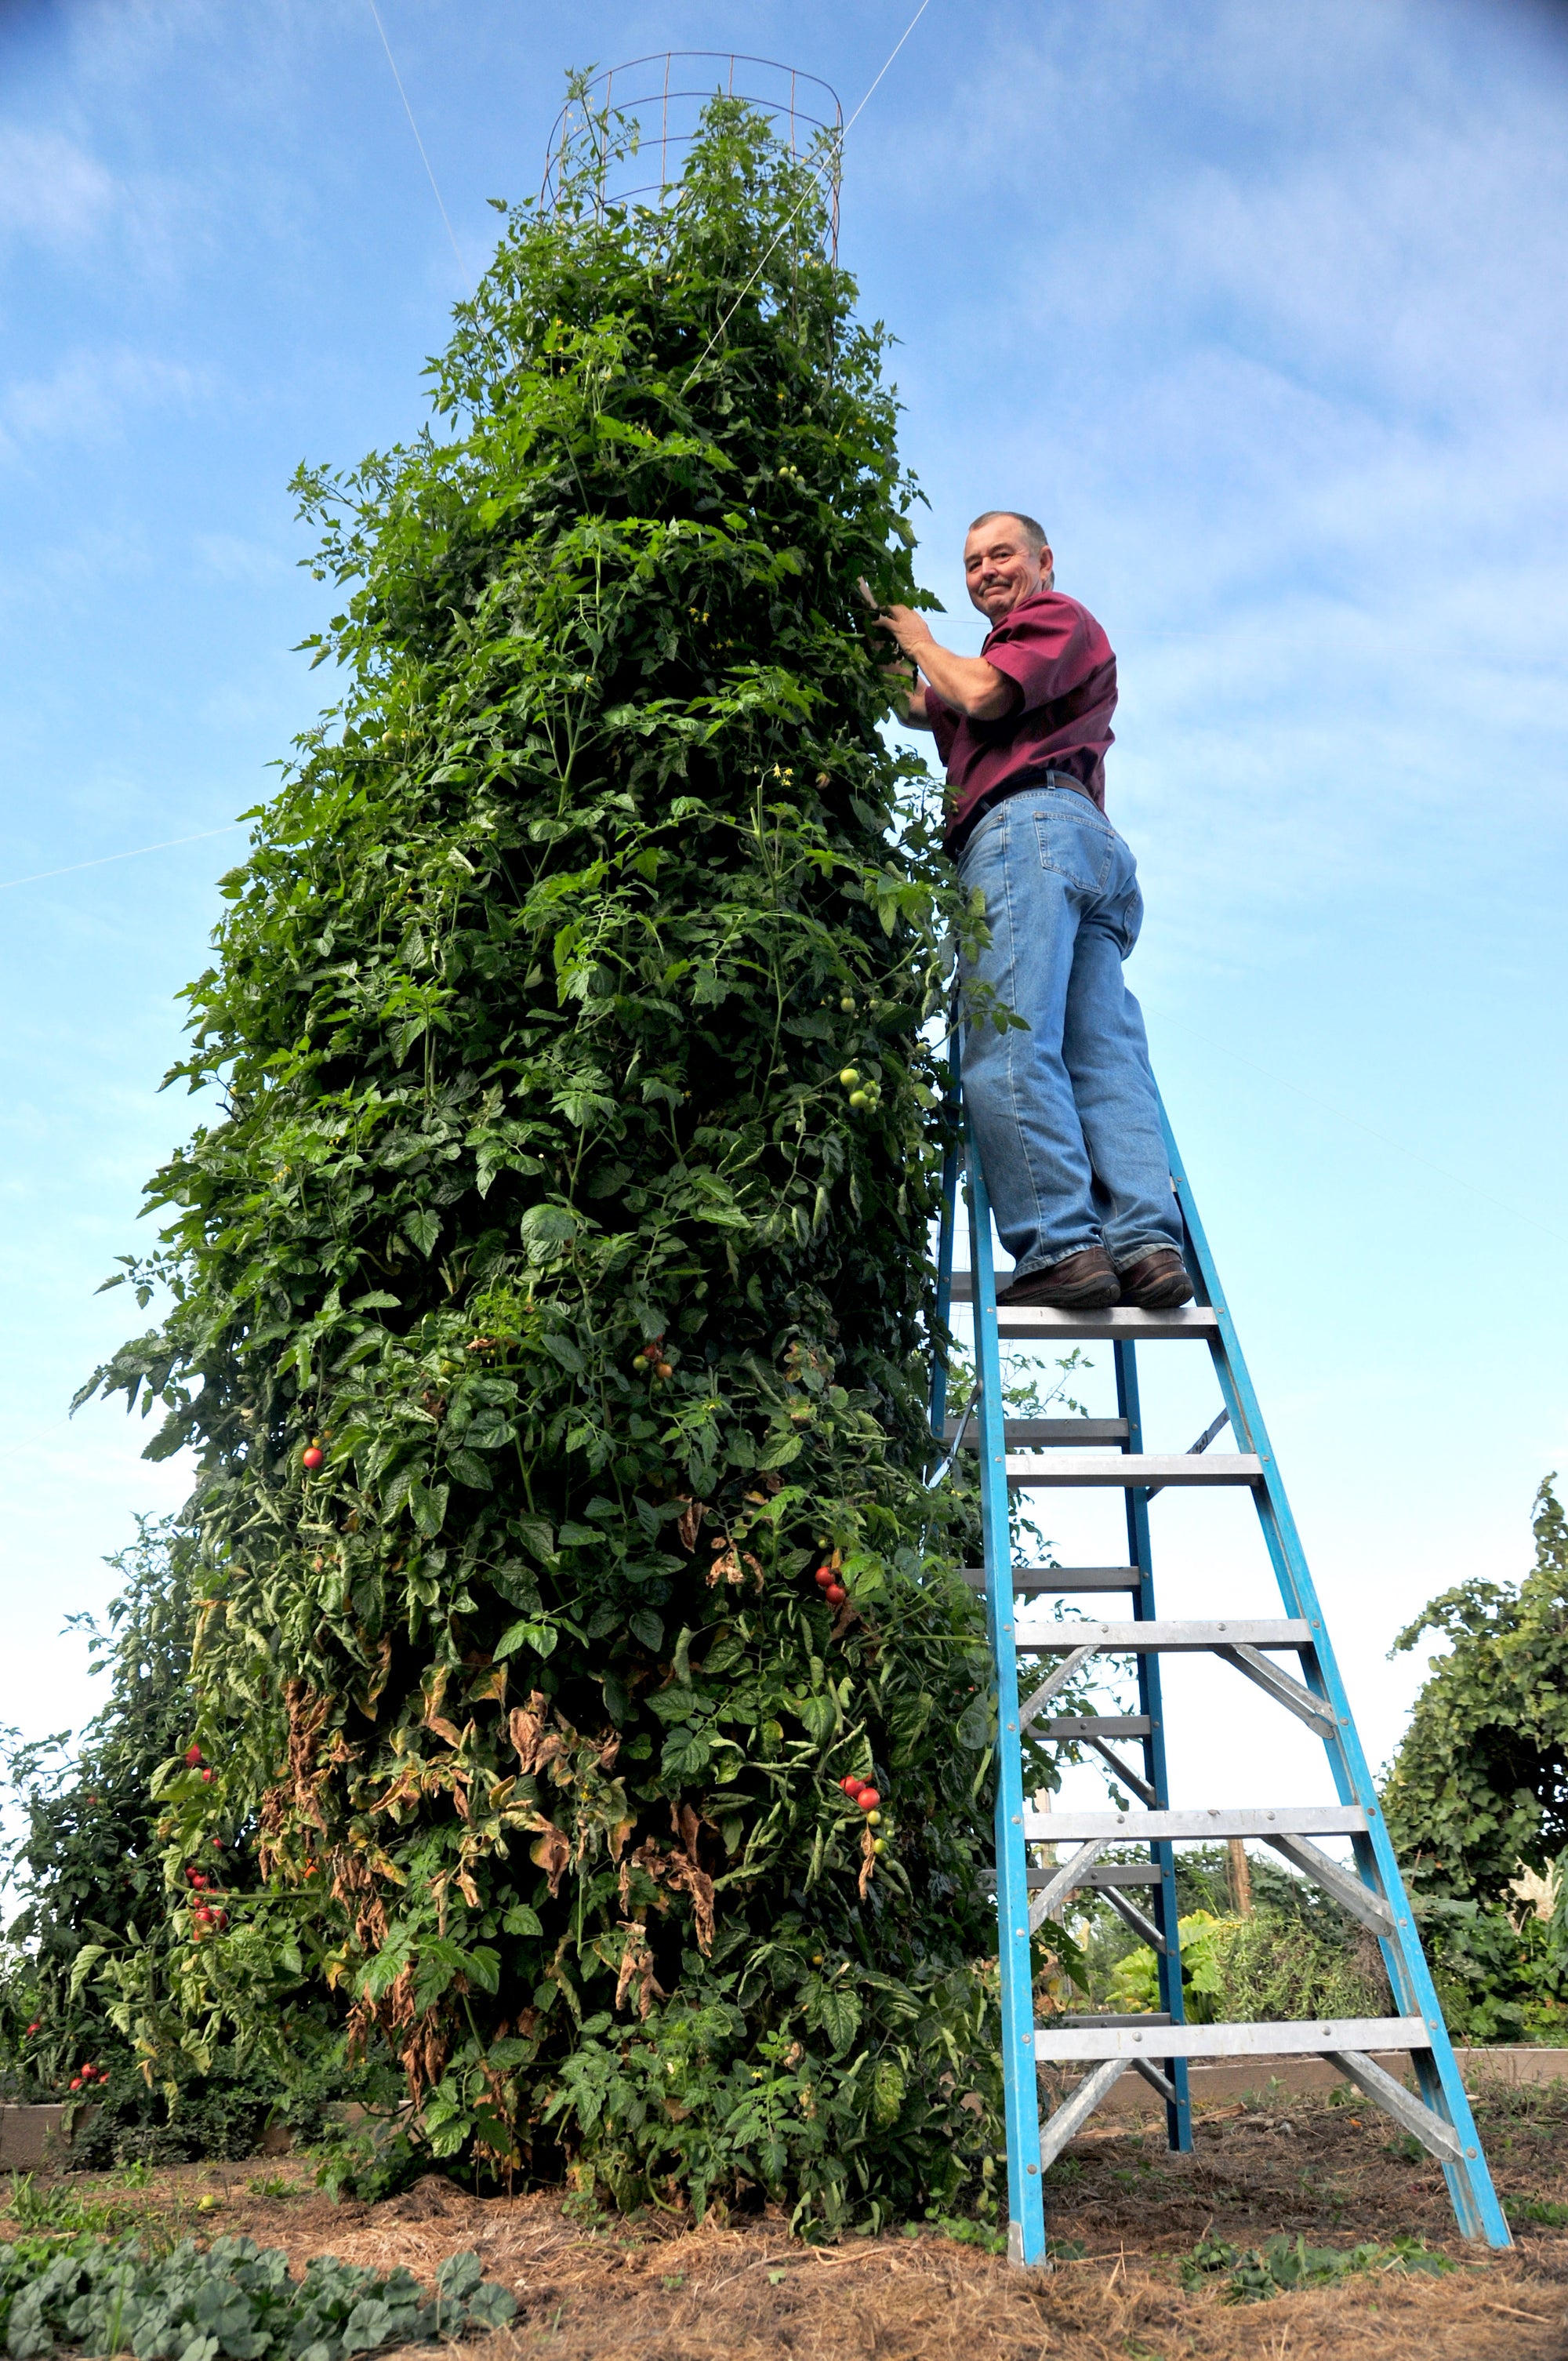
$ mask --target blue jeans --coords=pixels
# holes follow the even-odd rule
[[[982,889],[992,944],[960,970],[960,980],[985,983],[1029,1027],[1000,1031],[982,1016],[966,1025],[962,1054],[962,1087],[1000,1235],[1022,1277],[1100,1244],[1121,1270],[1157,1248],[1183,1248],[1182,1224],[1171,1185],[1141,1011],[1124,982],[1122,968],[1137,938],[1144,912],[1133,854],[1093,802],[1075,789],[1044,785],[1017,791],[983,818],[963,849],[958,870],[963,884]]]

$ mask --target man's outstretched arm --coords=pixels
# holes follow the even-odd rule
[[[917,666],[943,703],[958,713],[975,719],[998,719],[1014,709],[1022,696],[1016,684],[982,658],[963,657],[939,646],[920,613],[896,604],[876,609],[878,623],[896,640],[902,653]],[[928,726],[924,691],[917,687],[905,695],[909,711],[899,715],[916,727]]]

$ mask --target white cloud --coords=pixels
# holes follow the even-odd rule
[[[14,240],[33,240],[56,250],[81,247],[97,236],[109,217],[116,196],[111,174],[89,153],[60,132],[28,130],[14,125],[0,125],[0,236]]]
[[[46,378],[16,379],[0,391],[0,421],[18,443],[33,440],[98,440],[115,433],[132,410],[186,408],[207,390],[206,376],[181,364],[125,347],[101,352],[82,350],[68,357]]]

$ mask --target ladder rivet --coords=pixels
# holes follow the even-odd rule
[[[1034,2164],[1029,2164],[1026,2168],[1026,2171],[1028,2175],[1037,2175],[1039,2169],[1038,2165]]]
[[[1465,2151],[1467,2158],[1474,2159],[1476,2156],[1477,2152],[1475,2147],[1468,2147]]]

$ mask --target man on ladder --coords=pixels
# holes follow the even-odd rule
[[[917,676],[897,675],[905,717],[934,730],[948,768],[951,843],[966,882],[982,891],[992,943],[972,969],[1021,1025],[971,1021],[959,1061],[968,1142],[949,1141],[935,1275],[931,1434],[948,1472],[972,1421],[984,1563],[963,1576],[985,1598],[996,1712],[995,1868],[1010,2257],[1025,2265],[1046,2259],[1044,2174],[1128,2070],[1163,2096],[1171,2147],[1190,2147],[1190,2067],[1204,2060],[1323,2058],[1442,2163],[1461,2232],[1505,2249],[1510,2242],[1312,1578],[1198,1209],[1152,1081],[1140,1015],[1120,975],[1141,915],[1133,859],[1102,813],[1102,767],[1115,700],[1115,659],[1092,616],[1056,591],[1045,533],[1028,516],[991,511],[971,526],[964,554],[971,598],[992,624],[980,658],[953,655],[907,608],[880,613]],[[1366,2018],[1185,2022],[1175,1847],[1230,1840],[1266,1842],[1378,1939],[1392,2011]],[[1321,1740],[1333,1797],[1297,1804],[1255,1792],[1256,1752],[1240,1763],[1241,1797],[1172,1804],[1161,1658],[1197,1652],[1227,1665]],[[1149,1508],[1161,1492],[1240,1485],[1252,1494],[1284,1614],[1163,1617],[1156,1604]],[[1067,2009],[1036,2023],[1032,1941],[1069,1894],[1096,1887],[1157,1954],[1160,2007],[1127,2015]],[[1001,1338],[1112,1342],[1119,1415],[1107,1421],[1009,1419],[1001,1361]],[[1007,1503],[1014,1487],[1119,1491],[1125,1507],[1126,1562],[1102,1566],[1014,1565]],[[1139,1403],[1137,1351],[1157,1343],[1206,1345],[1223,1400],[1220,1412],[1185,1454],[1148,1451]],[[1137,1802],[1034,1812],[1024,1787],[1025,1745],[1084,1741]],[[1139,1664],[1136,1714],[1056,1715],[1066,1685],[1095,1658],[1130,1654]],[[948,1417],[945,1334],[956,1305],[972,1313],[975,1389],[963,1418]],[[1034,1600],[1123,1593],[1132,1607],[1124,1620],[1042,1615]],[[952,1267],[959,1163],[969,1166],[970,1270]],[[1036,2070],[1083,2070],[1042,2125]],[[1013,1287],[997,1297],[991,1247],[992,1213],[1015,1260]],[[1052,1840],[1069,1849],[1054,1866],[1030,1861],[1029,1850]],[[1321,1850],[1321,1838],[1350,1840],[1349,1863]],[[1108,1742],[1138,1741],[1141,1766]],[[1228,1426],[1237,1449],[1209,1451]],[[1152,1916],[1124,1889],[1147,1888]]]
[[[908,726],[933,730],[947,767],[950,800],[947,843],[965,884],[982,891],[991,944],[965,973],[988,985],[1023,1026],[970,1025],[963,1048],[964,1089],[998,1227],[1015,1268],[1000,1305],[1171,1310],[1191,1295],[1140,1009],[1121,974],[1142,922],[1135,857],[1104,816],[1104,762],[1117,696],[1115,658],[1102,627],[1081,604],[1054,589],[1054,559],[1041,525],[1019,511],[987,511],[970,528],[963,555],[970,598],[992,624],[979,658],[943,649],[919,613],[896,604],[879,616],[917,671],[913,685],[898,673],[897,710]]]

